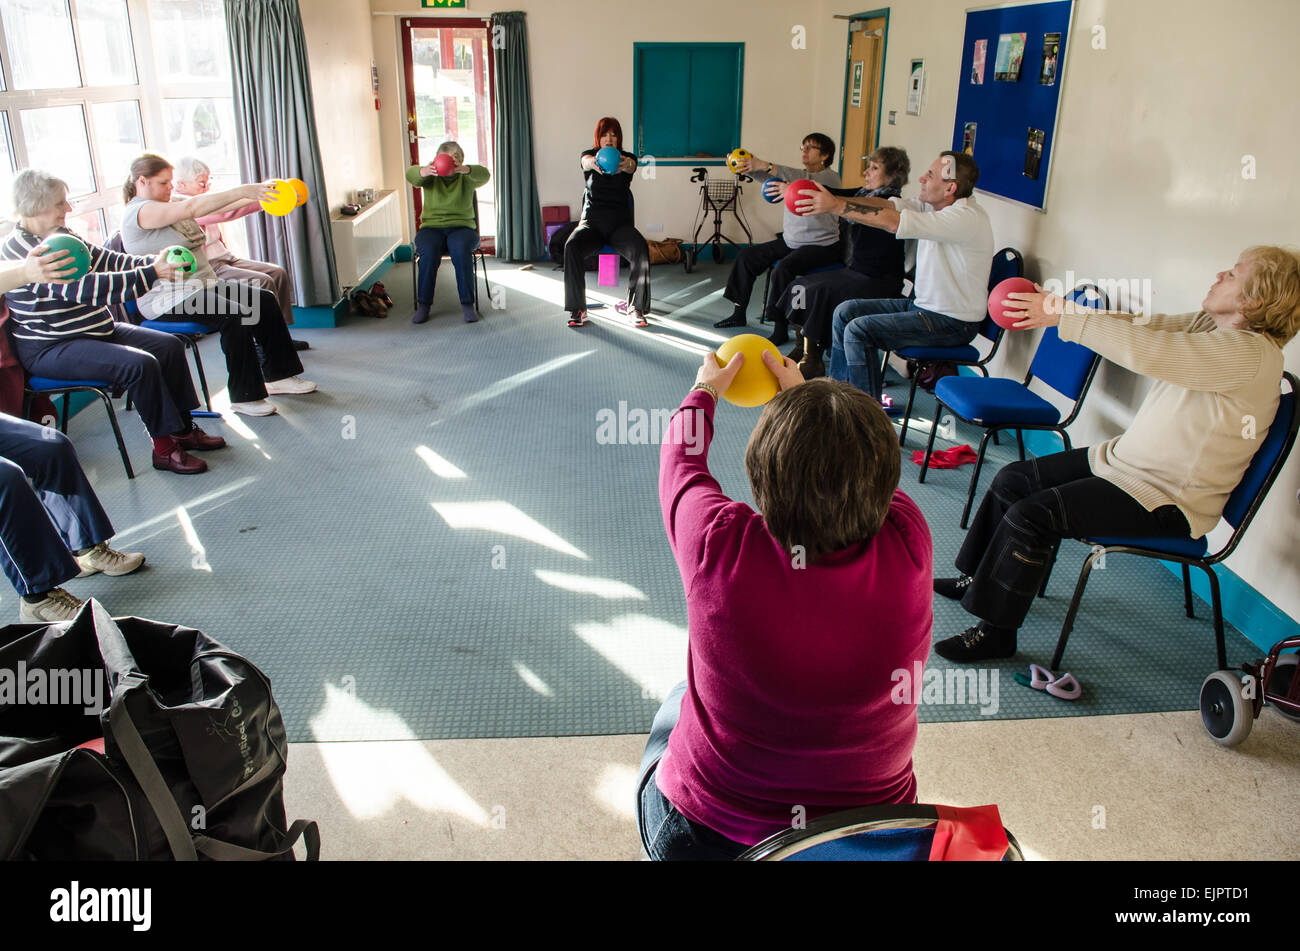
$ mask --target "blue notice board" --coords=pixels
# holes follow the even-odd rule
[[[973,9],[967,12],[952,150],[971,152],[980,168],[978,189],[1043,210],[1055,137],[1060,94],[1073,10],[1073,0],[1054,1]]]

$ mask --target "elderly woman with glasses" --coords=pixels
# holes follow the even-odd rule
[[[127,390],[153,441],[153,464],[156,469],[188,474],[206,471],[207,463],[188,454],[190,450],[216,449],[226,445],[223,438],[207,435],[193,423],[189,413],[199,405],[180,340],[174,336],[115,321],[108,307],[140,298],[157,282],[177,279],[178,269],[161,253],[145,257],[113,252],[91,244],[89,272],[76,281],[35,280],[9,290],[5,295],[10,314],[9,333],[18,360],[29,374],[61,379],[94,379]],[[13,182],[13,201],[18,223],[0,249],[0,256],[8,260],[27,259],[50,236],[66,232],[66,217],[71,211],[65,182],[43,171],[28,169],[18,173]]]

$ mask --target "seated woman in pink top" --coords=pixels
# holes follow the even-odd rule
[[[642,764],[637,817],[644,848],[653,859],[730,859],[792,824],[851,807],[916,802],[912,756],[917,730],[917,707],[891,700],[900,673],[909,678],[930,653],[932,544],[927,524],[914,502],[898,490],[900,455],[894,430],[877,402],[848,384],[822,379],[805,383],[792,361],[763,356],[783,390],[766,406],[749,441],[745,462],[758,511],[726,497],[707,467],[716,403],[738,372],[741,356],[721,369],[710,353],[671,424],[661,450],[660,496],[669,542],[683,579],[689,623],[687,678],[658,712]]]

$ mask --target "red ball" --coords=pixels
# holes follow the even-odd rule
[[[1023,318],[1017,315],[1013,316],[1008,316],[1002,302],[1012,293],[1035,293],[1034,282],[1021,277],[1012,277],[999,282],[991,291],[988,300],[988,312],[995,323],[1005,328],[1014,329],[1012,325]],[[1013,308],[1017,310],[1024,308]]]
[[[796,207],[796,202],[810,196],[803,195],[804,190],[814,192],[818,191],[817,185],[809,179],[800,179],[791,183],[788,187],[785,194],[785,204],[788,210],[797,215],[803,215]]]
[[[440,153],[434,159],[432,164],[437,174],[441,176],[448,176],[452,174],[456,166],[455,160],[451,155],[444,153]]]

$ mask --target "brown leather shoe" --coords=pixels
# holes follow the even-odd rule
[[[155,469],[174,472],[180,474],[196,474],[204,472],[208,469],[207,463],[188,454],[185,449],[178,445],[165,455],[154,451],[152,462]]]
[[[195,425],[190,432],[174,436],[177,445],[186,450],[213,450],[225,447],[227,444],[223,437],[206,434],[202,429]]]

